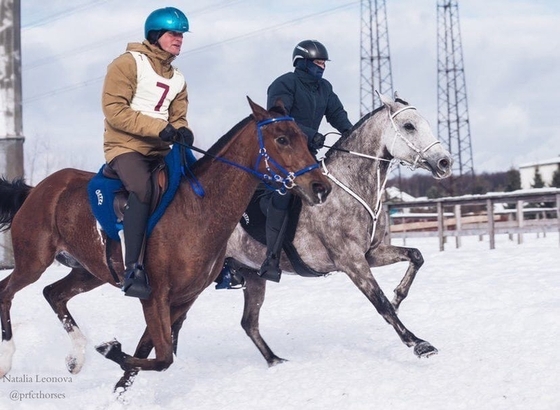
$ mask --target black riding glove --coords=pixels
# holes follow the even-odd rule
[[[178,139],[180,142],[190,146],[192,146],[192,145],[194,141],[194,136],[193,132],[188,128],[186,127],[182,127],[178,129],[177,133],[178,135]]]
[[[312,151],[317,151],[323,147],[325,142],[325,137],[322,133],[317,133],[309,140],[308,144],[308,148]]]
[[[172,142],[177,134],[178,131],[171,124],[167,124],[167,125],[159,134],[159,138],[166,142]]]

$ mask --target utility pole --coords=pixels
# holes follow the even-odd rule
[[[390,53],[386,7],[386,0],[361,0],[361,35],[360,39],[361,57],[360,74],[361,72],[360,107],[360,117],[372,111],[376,108],[381,106],[381,102],[375,91],[388,96],[393,96],[393,88]]]
[[[438,24],[437,29],[437,53],[438,61],[437,66],[438,80],[437,84],[438,110],[438,137],[452,155],[454,160],[453,174],[449,181],[448,194],[457,194],[461,186],[463,192],[472,188],[474,180],[474,171],[467,97],[464,65],[459,20],[458,0],[438,0],[437,9]],[[446,187],[448,181],[441,183]]]
[[[394,97],[393,87],[388,28],[386,5],[385,0],[361,0],[361,28],[360,47],[361,51],[360,68],[361,77],[360,100],[360,118],[382,105],[376,91],[384,95]],[[400,167],[395,169],[398,173],[398,186],[400,191],[402,186]]]
[[[10,181],[17,178],[22,178],[24,174],[23,163],[23,145],[24,139],[22,121],[22,95],[21,72],[21,42],[20,19],[20,0],[0,0],[0,110],[0,175]],[[13,268],[13,254],[11,244],[11,237],[8,232],[0,233],[0,269]]]

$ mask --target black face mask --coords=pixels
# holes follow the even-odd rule
[[[317,65],[311,60],[307,60],[307,69],[308,73],[314,76],[315,78],[320,79],[322,78],[325,69]]]
[[[296,67],[299,68],[308,73],[317,79],[321,79],[323,75],[324,71],[324,69],[312,62],[314,61],[310,59],[301,59],[296,62]]]

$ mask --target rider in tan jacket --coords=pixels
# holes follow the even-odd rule
[[[135,51],[146,56],[157,74],[165,78],[171,78],[177,71],[171,64],[175,56],[155,45],[151,44],[146,40],[141,43],[129,43],[125,53],[115,59],[108,67],[102,94],[102,106],[105,117],[104,152],[107,163],[111,162],[115,157],[126,152],[135,151],[147,156],[154,155],[164,155],[168,153],[171,143],[163,141],[159,137],[160,132],[170,123],[174,128],[188,127],[186,116],[188,105],[188,97],[186,83],[169,106],[168,120],[160,119],[155,119],[131,108],[131,103],[137,88],[137,64],[134,57],[129,51]]]
[[[168,7],[153,11],[145,22],[145,41],[128,45],[125,53],[115,59],[108,67],[102,94],[102,106],[105,117],[104,152],[108,169],[113,171],[122,182],[129,195],[123,218],[125,277],[123,288],[125,295],[145,299],[150,297],[151,289],[143,264],[143,258],[146,241],[146,230],[152,197],[151,174],[154,168],[169,151],[172,143],[178,138],[190,145],[194,138],[186,119],[188,100],[185,78],[171,63],[181,51],[183,35],[189,28],[188,19],[179,9]]]

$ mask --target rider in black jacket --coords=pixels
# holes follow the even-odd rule
[[[323,117],[336,129],[342,134],[350,129],[352,125],[342,104],[329,82],[322,77],[325,67],[325,63],[329,60],[327,51],[323,44],[315,40],[306,40],[299,43],[293,51],[292,60],[295,70],[279,77],[271,83],[268,89],[267,106],[268,110],[275,105],[278,99],[281,99],[289,115],[293,117],[298,125],[308,137],[308,147],[311,153],[315,155],[324,146],[325,138],[318,130]],[[266,198],[267,203],[260,205],[267,210],[266,229],[267,256],[259,271],[259,275],[265,279],[279,282],[281,271],[279,267],[279,260],[288,219],[288,213],[292,197],[289,191],[283,195],[275,191]]]
[[[322,77],[328,55],[326,48],[316,40],[306,40],[299,43],[294,50],[293,59],[294,71],[282,75],[272,82],[268,89],[267,96],[267,108],[269,109],[276,104],[277,100],[281,99],[289,115],[293,117],[308,138],[310,151],[315,154],[323,145],[325,138],[317,133],[323,117],[336,129],[342,133],[350,129],[352,125],[349,120],[347,113],[338,97],[334,92],[331,83]]]

